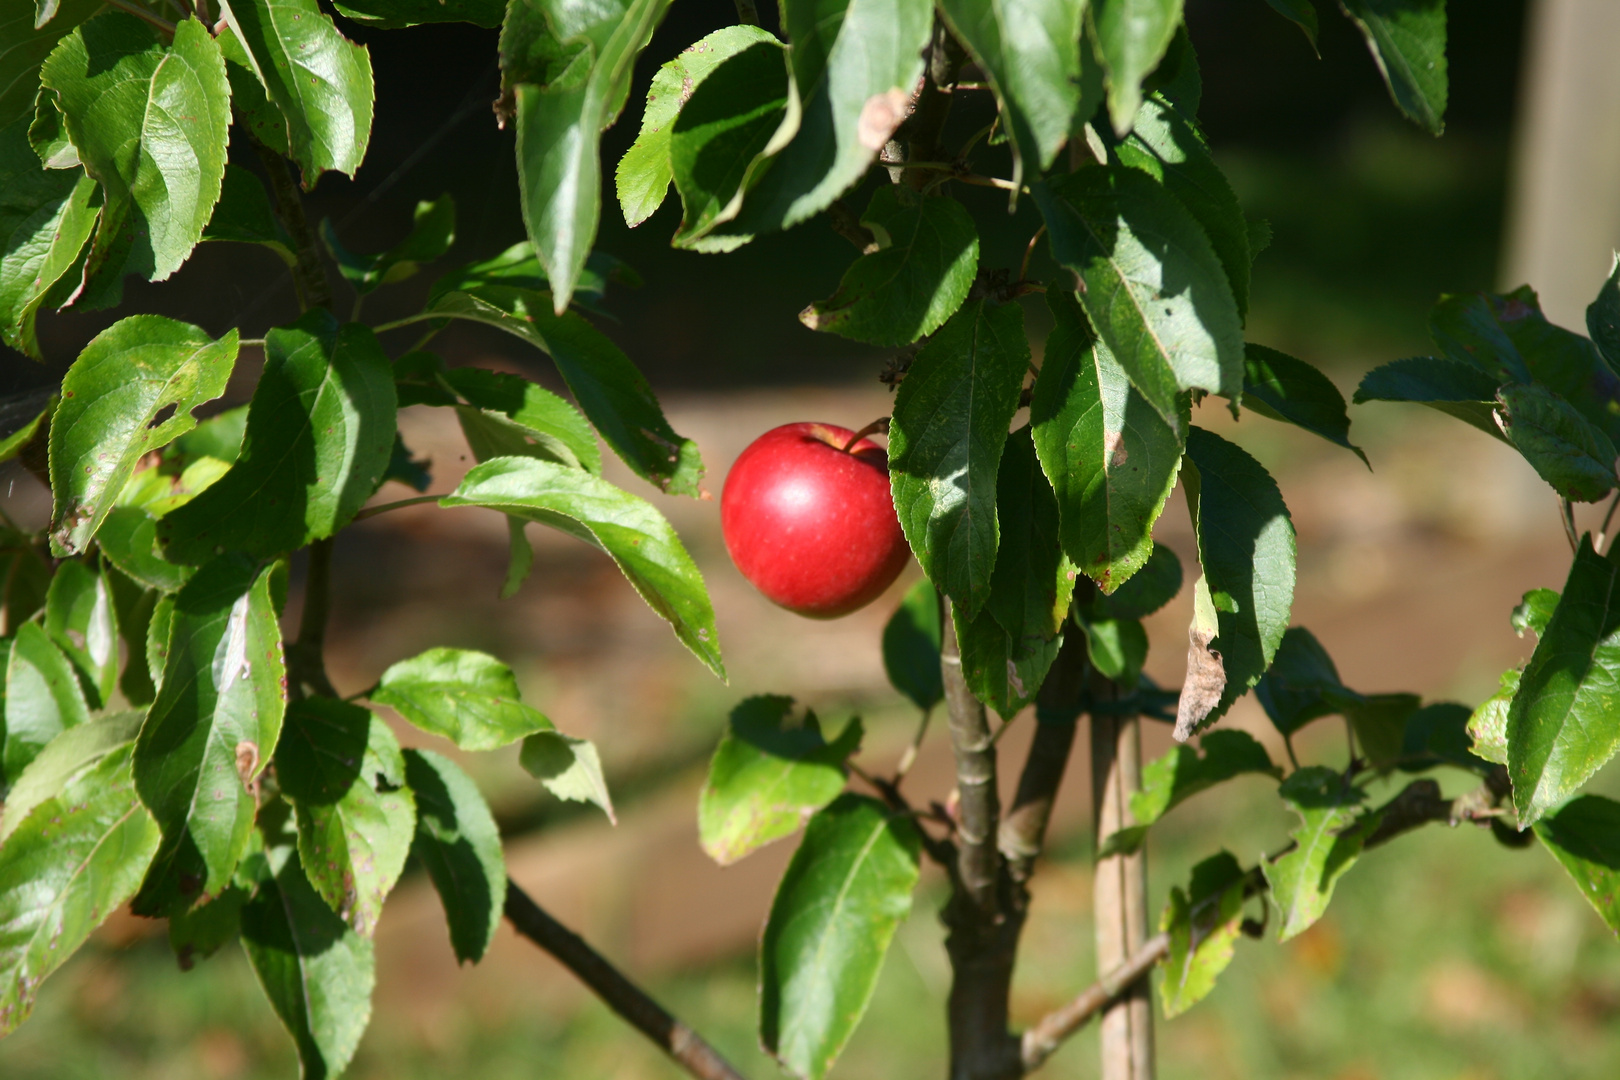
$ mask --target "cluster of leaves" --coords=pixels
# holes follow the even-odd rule
[[[309,236],[282,158],[295,162],[305,183],[360,165],[372,120],[371,60],[313,0],[223,0],[212,28],[176,4],[38,0],[33,17],[1,21],[0,166],[0,336],[36,356],[39,309],[116,304],[126,274],[164,279],[203,241],[253,242],[290,266],[309,310],[264,337],[265,368],[247,406],[195,418],[224,392],[243,342],[153,315],[123,318],[87,345],[42,413],[0,446],[51,484],[55,509],[45,534],[4,533],[4,727],[0,729],[0,1034],[23,1020],[42,982],[118,904],[161,918],[187,964],[239,938],[312,1076],[342,1071],[370,1014],[371,931],[413,851],[439,887],[458,957],[483,956],[506,894],[498,833],[478,790],[448,757],[401,748],[377,706],[469,752],[522,742],[521,763],[558,795],[610,806],[596,753],[520,699],[512,670],[484,654],[441,648],[398,662],[362,692],[340,698],[319,661],[324,610],[309,589],[297,638],[281,634],[292,554],[307,547],[314,581],[332,541],[387,482],[431,486],[396,431],[401,406],[452,408],[477,464],[440,506],[495,509],[511,522],[507,596],[528,574],[527,522],[555,527],[603,550],[704,665],[724,677],[709,598],[683,545],[652,505],[604,481],[598,437],[639,476],[670,494],[698,494],[702,465],[630,360],[584,317],[623,269],[591,251],[601,211],[600,134],[626,107],[632,72],[669,0],[340,0],[338,16],[381,28],[453,20],[500,28],[501,118],[514,126],[527,242],[439,277],[419,312],[376,328],[359,322],[362,299],[449,252],[456,214],[448,198],[420,206],[408,238],[384,253],[354,254],[329,225]],[[1408,800],[1368,808],[1364,775],[1458,766],[1481,777],[1484,821],[1503,796],[1618,927],[1614,804],[1577,791],[1617,748],[1615,559],[1583,541],[1562,598],[1533,593],[1515,618],[1541,638],[1530,664],[1479,710],[1348,690],[1310,633],[1291,626],[1295,533],[1276,483],[1253,457],[1192,418],[1211,395],[1355,451],[1343,396],[1310,364],[1244,339],[1251,266],[1269,230],[1245,217],[1197,125],[1200,78],[1178,0],[782,0],[782,37],[742,24],[705,36],[657,71],[635,143],[614,170],[619,205],[631,226],[647,220],[674,188],[683,211],[675,246],[720,253],[828,212],[863,248],[831,296],[804,309],[807,326],[906,352],[889,431],[893,503],[925,575],[883,635],[890,679],[927,716],[942,698],[941,640],[953,635],[971,694],[1009,720],[1037,697],[1067,638],[1113,692],[1083,707],[1173,715],[1183,744],[1252,689],[1286,740],[1321,716],[1344,716],[1360,749],[1343,772],[1313,763],[1284,773],[1251,736],[1216,731],[1153,762],[1109,851],[1131,850],[1179,802],[1239,775],[1267,775],[1301,821],[1288,846],[1249,871],[1224,851],[1199,865],[1166,907],[1165,1010],[1185,1010],[1213,987],[1255,895],[1270,893],[1286,939],[1322,916],[1339,876],[1410,813]],[[699,802],[701,842],[723,864],[804,828],[761,937],[761,1035],[795,1075],[823,1076],[861,1017],[932,840],[886,779],[872,796],[845,790],[863,729],[853,720],[832,740],[785,696],[738,706]],[[1434,322],[1443,357],[1401,361],[1369,374],[1357,398],[1427,402],[1508,439],[1567,500],[1613,491],[1620,291],[1611,277],[1592,315],[1593,342],[1545,323],[1529,293],[1443,300]],[[1444,0],[1344,0],[1401,110],[1438,134],[1446,100]],[[1198,543],[1187,682],[1177,696],[1146,680],[1143,619],[1179,593],[1184,571],[1152,531],[1179,480]],[[979,231],[951,184],[983,183],[1034,201],[1055,271],[1044,283],[980,265]],[[448,367],[423,345],[457,318],[498,327],[550,355],[574,402],[517,376]],[[997,121],[953,150],[942,147],[949,96],[973,84],[994,95]],[[356,297],[349,323],[323,299],[320,241]],[[1023,304],[1041,293],[1054,325],[1034,375]],[[1314,41],[1317,12],[1309,0],[1270,0]],[[392,358],[376,334],[415,323],[428,336]],[[258,168],[226,162],[231,132],[256,147]],[[974,172],[1003,153],[1010,178]],[[875,179],[862,213],[841,203]]]
[[[441,276],[422,310],[393,325],[426,323],[417,347],[392,358],[374,328],[331,312],[319,242],[303,223],[289,161],[310,187],[325,170],[354,173],[365,153],[374,108],[370,59],[313,0],[229,0],[212,27],[175,6],[43,0],[0,20],[5,89],[0,124],[0,300],[5,343],[38,357],[34,320],[42,307],[115,305],[126,274],[165,279],[204,241],[260,244],[292,268],[307,311],[263,339],[264,365],[247,404],[220,409],[244,342],[158,315],[117,320],[81,350],[55,396],[0,445],[51,487],[53,516],[40,533],[0,528],[0,798],[0,1036],[26,1019],[43,982],[119,905],[162,919],[184,967],[239,939],[311,1077],[342,1072],[370,1017],[374,931],[383,905],[413,854],[439,889],[457,957],[476,962],[487,951],[508,892],[499,833],[481,793],[455,761],[431,750],[403,749],[380,708],[468,753],[521,744],[520,764],[557,796],[612,808],[595,747],[565,734],[521,696],[512,669],[482,652],[439,647],[391,665],[371,687],[341,698],[328,681],[321,656],[331,542],[390,481],[425,492],[433,478],[397,433],[398,409],[416,404],[454,410],[477,464],[440,506],[492,508],[511,521],[512,558],[502,593],[519,588],[533,559],[523,529],[540,522],[601,549],[705,665],[724,678],[712,608],[700,575],[669,523],[650,503],[604,480],[599,436],[638,475],[666,492],[696,495],[703,468],[695,445],[674,432],[635,365],[575,308],[557,304],[531,243]],[[410,235],[384,253],[354,254],[326,223],[320,237],[360,311],[362,298],[444,256],[454,243],[455,206],[448,197],[419,206]],[[574,402],[519,376],[446,365],[422,345],[456,318],[494,324],[550,354]],[[501,0],[406,3],[340,2],[340,15],[380,27],[455,19],[499,25],[507,7]],[[596,307],[609,280],[633,277],[610,259],[591,257],[570,284],[578,307]],[[300,633],[283,638],[291,567],[300,550],[309,549]],[[231,140],[246,161],[227,164]]]

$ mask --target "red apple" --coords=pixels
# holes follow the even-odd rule
[[[741,573],[772,602],[807,617],[830,618],[846,615],[872,601],[895,580],[911,556],[891,501],[886,451],[865,438],[846,450],[854,432],[834,424],[794,423],[770,430],[747,447],[730,469],[721,497],[722,530],[728,551]]]

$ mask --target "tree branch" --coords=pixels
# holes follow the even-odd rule
[[[287,648],[290,692],[300,695],[306,687],[321,695],[335,697],[339,696],[330,682],[324,666],[324,639],[330,612],[330,574],[333,540],[329,537],[312,542],[310,547],[298,636]]]
[[[951,739],[956,761],[958,872],[961,888],[985,917],[994,918],[998,910],[997,881],[1000,857],[995,845],[1000,802],[996,786],[996,754],[984,705],[976,699],[966,684],[950,600],[943,603],[941,668]]]
[[[1084,698],[1087,654],[1084,635],[1071,628],[1038,694],[1036,709],[1037,730],[1022,771],[1013,804],[999,828],[998,845],[1014,881],[1024,883],[1031,877],[1034,862],[1042,850],[1053,805],[1068,763]]]
[[[1147,925],[1145,852],[1140,849],[1097,859],[1094,880],[1094,914],[1098,965],[1110,968],[1126,962],[1143,946]],[[1134,823],[1129,807],[1131,795],[1141,787],[1139,717],[1093,711],[1090,718],[1092,781],[1096,845],[1100,850],[1107,836]],[[1101,1047],[1101,1080],[1152,1080],[1154,1072],[1152,1036],[1152,1004],[1146,983],[1131,986],[1103,1010]],[[1098,678],[1094,696],[1117,700],[1120,687],[1110,680]]]
[[[508,881],[504,912],[516,931],[558,960],[621,1017],[667,1053],[683,1069],[698,1080],[745,1080],[709,1043],[689,1027],[675,1018],[572,931],[557,922],[514,882]]]
[[[834,231],[849,241],[864,254],[869,254],[879,249],[874,235],[860,223],[859,216],[847,203],[840,199],[834,201],[827,209],[826,213],[830,224]]]
[[[735,7],[740,24],[756,26],[760,26],[760,20],[755,0],[735,0]]]
[[[306,217],[298,184],[289,170],[290,163],[254,137],[252,143],[270,181],[276,212],[294,242],[296,261],[293,270],[294,282],[302,311],[317,307],[333,308],[333,295],[317,237]]]
[[[1169,951],[1169,934],[1160,933],[1146,942],[1126,960],[1111,969],[1069,1003],[1050,1013],[1025,1032],[1021,1041],[1022,1065],[1026,1073],[1037,1070],[1063,1042],[1082,1028],[1095,1016],[1141,981]]]
[[[1068,1003],[1049,1013],[1023,1034],[1021,1059],[1025,1074],[1038,1069],[1065,1040],[1141,981],[1169,951],[1169,934],[1161,933],[1146,941],[1124,961],[1113,967]],[[1443,798],[1439,784],[1431,778],[1417,778],[1377,811],[1381,815],[1379,824],[1363,843],[1364,852],[1427,824],[1441,821],[1453,826],[1465,820],[1485,824],[1495,816],[1495,807],[1508,793],[1505,770],[1499,768],[1487,776],[1482,787],[1450,800]],[[1246,898],[1263,893],[1269,886],[1259,866],[1250,869],[1246,876]],[[1204,909],[1221,901],[1218,894],[1194,906],[1189,915],[1195,921]],[[1295,848],[1292,841],[1265,859],[1271,863]]]

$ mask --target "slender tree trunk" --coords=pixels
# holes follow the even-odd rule
[[[1146,863],[1143,851],[1110,857],[1097,860],[1094,884],[1097,970],[1111,971],[1140,949],[1147,937]],[[1140,718],[1093,714],[1091,720],[1092,783],[1097,845],[1101,845],[1113,832],[1134,822],[1129,810],[1130,794],[1140,789]],[[1152,1080],[1155,1074],[1150,982],[1146,976],[1105,1010],[1101,1019],[1101,1080]]]

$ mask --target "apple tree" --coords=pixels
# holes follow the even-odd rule
[[[644,97],[632,80],[668,0],[11,0],[0,20],[0,338],[38,360],[41,311],[118,308],[128,276],[164,281],[204,242],[259,245],[288,267],[304,313],[256,341],[132,311],[83,344],[56,393],[7,429],[0,447],[51,488],[49,526],[0,529],[4,691],[0,752],[0,1036],[25,1021],[45,982],[116,908],[164,921],[182,967],[240,942],[311,1078],[342,1074],[368,1022],[378,915],[412,856],[437,886],[456,956],[477,962],[503,915],[696,1077],[739,1075],[714,1049],[506,878],[499,833],[478,787],[444,754],[401,748],[379,707],[467,752],[521,744],[521,764],[556,796],[612,807],[596,750],[525,701],[500,657],[447,647],[397,659],[366,686],[333,686],[324,662],[332,546],[352,522],[420,501],[504,515],[510,526],[509,596],[529,573],[531,522],[600,548],[703,666],[726,677],[710,597],[680,538],[649,501],[602,478],[603,444],[643,481],[674,496],[699,494],[700,450],[671,427],[635,362],[592,322],[620,265],[593,246],[604,211],[640,226],[668,199],[681,206],[673,245],[719,258],[767,232],[831,227],[854,245],[841,282],[800,316],[810,329],[889,349],[888,487],[901,534],[925,576],[897,607],[880,643],[890,678],[956,763],[951,790],[920,790],[899,764],[864,756],[859,722],[831,734],[785,693],[739,701],[716,751],[697,814],[703,848],[722,864],[803,831],[769,912],[758,952],[762,1044],[795,1076],[827,1075],[864,1011],[925,859],[944,871],[951,1077],[993,1080],[1029,1074],[1084,1023],[1100,1020],[1105,1080],[1152,1076],[1154,1007],[1173,1018],[1210,993],[1241,935],[1293,937],[1318,920],[1362,853],[1430,822],[1472,822],[1556,858],[1607,924],[1620,930],[1620,805],[1582,789],[1620,745],[1620,561],[1606,535],[1620,491],[1620,271],[1600,286],[1584,336],[1546,321],[1532,291],[1443,297],[1432,316],[1434,355],[1396,360],[1367,374],[1355,401],[1423,403],[1514,446],[1557,493],[1573,556],[1565,589],[1532,591],[1509,617],[1537,648],[1483,703],[1353,691],[1308,629],[1291,625],[1296,536],[1277,484],[1251,455],[1196,420],[1224,409],[1297,426],[1356,454],[1343,396],[1315,366],[1245,337],[1252,267],[1270,229],[1246,218],[1199,128],[1200,67],[1177,0],[783,0],[769,30],[752,0],[736,0],[736,23],[660,57]],[[368,325],[359,301],[447,252],[457,216],[449,198],[421,204],[405,241],[361,254],[307,219],[301,192],[364,161],[374,112],[372,61],[343,31],[450,21],[500,28],[498,122],[514,130],[525,242],[440,277],[414,314]],[[1023,1032],[1008,1021],[1016,954],[1051,810],[1083,717],[1093,768],[1098,979]],[[1258,863],[1213,851],[1155,914],[1147,910],[1144,843],[1160,817],[1237,775],[1268,776],[1297,825]],[[1445,0],[1342,0],[1402,114],[1438,136],[1447,102]],[[572,401],[513,374],[447,365],[427,347],[457,319],[505,330],[551,358]],[[453,410],[477,465],[441,494],[397,434],[399,408]],[[1183,686],[1152,683],[1142,620],[1186,587],[1194,597]],[[986,187],[1040,215],[1019,266],[980,260],[987,222],[956,195]],[[1178,483],[1196,529],[1197,565],[1183,567],[1153,529]],[[1347,725],[1346,761],[1299,761],[1292,736],[1327,716]],[[1251,691],[1282,737],[1286,760],[1218,720]],[[227,383],[247,349],[264,356],[249,402],[224,409]],[[618,162],[601,160],[600,135],[628,111],[640,134]],[[1011,722],[1034,726],[1024,761],[998,759],[998,735]],[[1177,746],[1141,761],[1141,723],[1173,723]],[[1322,3],[1269,0],[1313,42]],[[1599,535],[1576,535],[1572,504],[1609,499]],[[1448,793],[1429,772],[1444,765],[1474,785]],[[1410,775],[1391,798],[1372,786]],[[1029,318],[1052,329],[1032,348]]]

